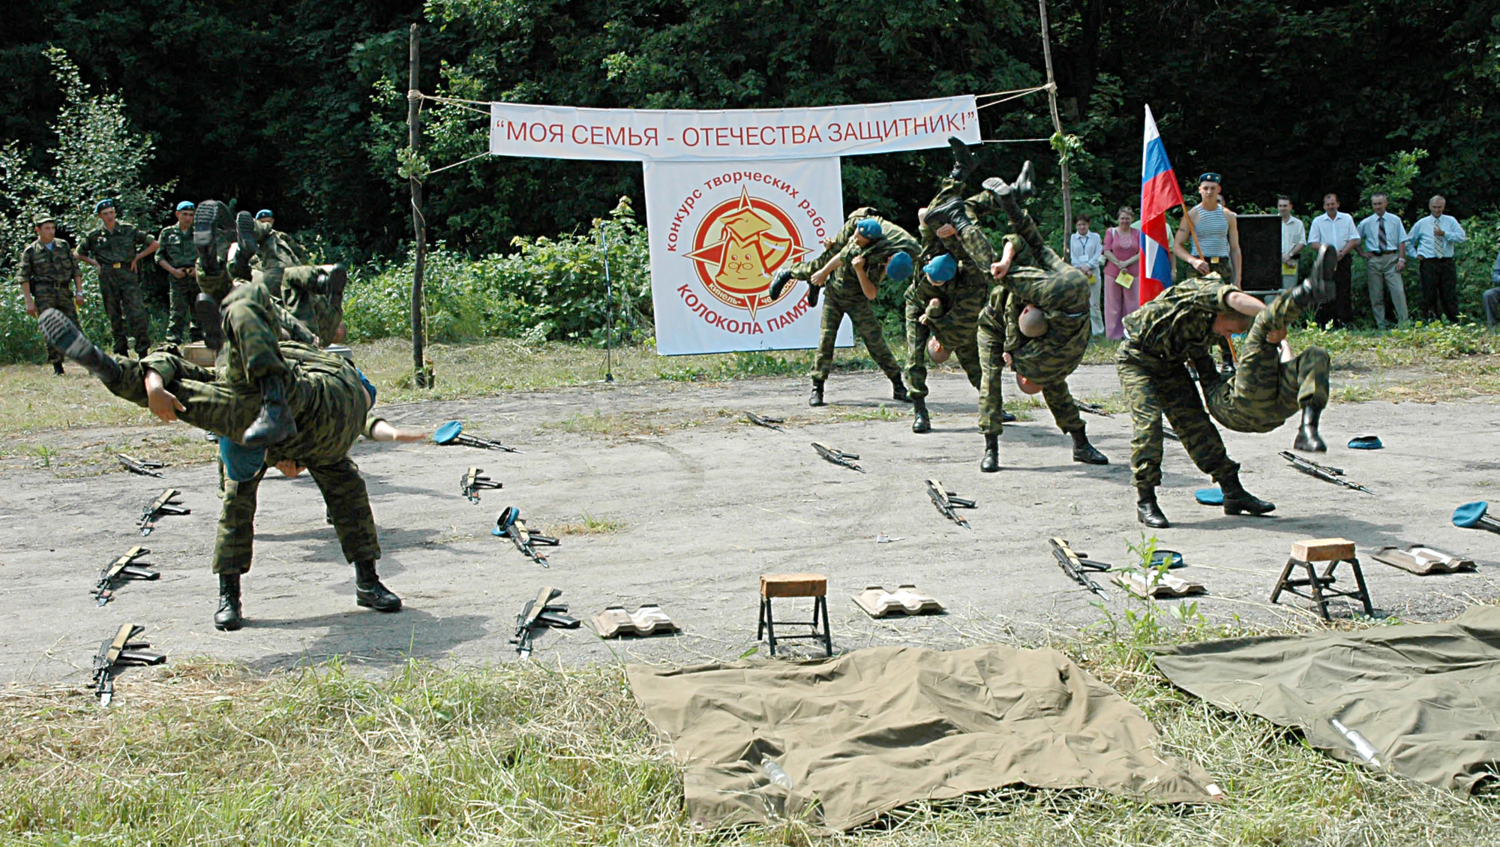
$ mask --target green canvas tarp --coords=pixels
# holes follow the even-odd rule
[[[1177,686],[1224,709],[1255,714],[1278,725],[1299,728],[1312,745],[1344,761],[1367,763],[1350,737],[1331,723],[1335,720],[1370,743],[1378,766],[1433,786],[1468,792],[1500,771],[1500,606],[1475,606],[1452,622],[1381,627],[1355,632],[1327,632],[1206,642],[1178,647],[1156,659],[1156,666]]]
[[[797,818],[834,830],[846,830],[914,800],[953,798],[1017,783],[1047,789],[1095,788],[1152,802],[1202,802],[1218,795],[1206,772],[1191,763],[1158,754],[1156,731],[1138,709],[1058,652],[990,645],[950,652],[898,647],[862,650],[832,659],[807,662],[743,662],[674,669],[632,665],[626,670],[633,692],[651,723],[666,736],[677,760],[684,766],[686,810],[697,823],[714,826]],[[769,758],[791,778],[791,790],[773,782],[762,764]]]

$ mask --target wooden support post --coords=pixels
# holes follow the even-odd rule
[[[424,360],[423,278],[425,259],[425,223],[421,212],[422,182],[416,173],[410,177],[411,210],[414,233],[414,274],[411,289],[411,321],[414,379],[415,385],[420,388],[428,387],[428,375]],[[410,31],[408,117],[409,147],[415,154],[420,148],[420,98],[410,96],[419,90],[419,24],[412,24]]]
[[[1055,133],[1060,137],[1063,133],[1058,105],[1058,97],[1054,76],[1050,45],[1049,27],[1046,0],[1039,0],[1040,22],[1049,97],[1050,111]],[[1071,202],[1070,169],[1066,149],[1060,159],[1064,220],[1062,231],[1070,234],[1073,230]],[[1063,256],[1065,260],[1071,260],[1070,251],[1071,238],[1065,235]]]

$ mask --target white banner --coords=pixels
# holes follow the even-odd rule
[[[490,154],[499,155],[570,159],[652,161],[734,161],[808,158],[896,152],[943,147],[951,135],[973,145],[981,141],[974,95],[925,100],[810,108],[718,111],[598,109],[491,102]]]
[[[658,354],[675,355],[753,350],[804,349],[818,345],[821,310],[806,307],[806,284],[790,284],[777,302],[769,299],[770,274],[797,261],[808,261],[822,252],[822,241],[837,232],[843,223],[839,158],[728,163],[645,162],[645,190]],[[852,346],[852,330],[846,321],[839,332],[838,346]]]

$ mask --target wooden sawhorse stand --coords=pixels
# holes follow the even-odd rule
[[[757,641],[764,637],[768,640],[770,655],[774,656],[778,640],[804,639],[821,640],[824,644],[826,655],[832,656],[831,636],[826,598],[827,588],[827,577],[821,574],[796,574],[762,575],[760,579],[760,592],[761,598]],[[814,597],[811,622],[773,621],[772,598],[789,598],[794,597]],[[776,624],[797,626],[810,625],[812,630],[811,634],[777,636],[773,628]]]
[[[1328,598],[1347,597],[1361,600],[1366,616],[1373,616],[1373,608],[1359,562],[1355,554],[1355,543],[1342,538],[1304,540],[1293,543],[1291,555],[1282,572],[1271,595],[1270,602],[1275,605],[1283,591],[1314,602],[1325,621],[1331,621],[1327,605]],[[1329,587],[1336,583],[1335,569],[1341,563],[1347,563],[1351,567],[1357,588],[1351,591],[1335,590]],[[1307,578],[1292,578],[1293,569],[1299,566],[1307,571]],[[1314,563],[1326,563],[1321,575],[1316,571]],[[1301,588],[1307,588],[1307,593],[1302,593]]]

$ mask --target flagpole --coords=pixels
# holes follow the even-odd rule
[[[1049,27],[1046,0],[1038,0],[1039,6],[1046,75],[1051,117],[1056,135],[1061,137],[1063,133],[1058,105],[1057,88],[1055,84],[1050,46]],[[1070,176],[1068,160],[1068,152],[1065,147],[1060,153],[1060,161],[1064,218],[1063,231],[1070,232],[1072,226]],[[1066,237],[1063,240],[1064,249],[1063,256],[1065,261],[1071,261],[1070,250],[1071,239]]]

